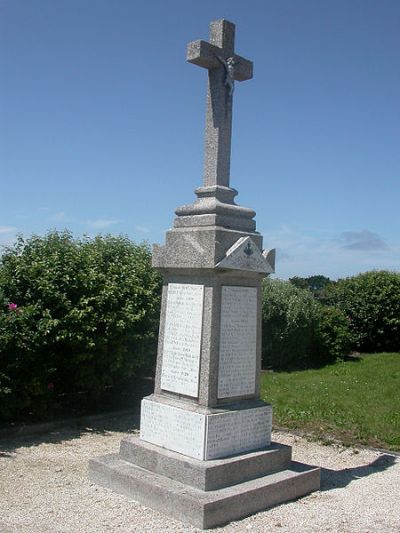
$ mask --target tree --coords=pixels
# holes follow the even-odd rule
[[[290,283],[299,288],[303,289],[307,289],[311,291],[314,297],[322,303],[326,303],[328,299],[328,295],[330,288],[336,283],[327,277],[322,275],[314,275],[306,278],[296,276],[289,279]]]

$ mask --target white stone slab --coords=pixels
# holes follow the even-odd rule
[[[221,458],[240,453],[259,449],[268,446],[271,441],[272,417],[272,409],[270,405],[249,409],[206,415],[144,398],[142,402],[141,411],[140,438],[155,445],[201,460],[208,460]]]
[[[202,460],[204,459],[204,442],[206,418],[205,415],[194,412],[181,409],[165,404],[145,399],[143,399],[141,405],[140,438],[153,444]]]
[[[271,440],[272,420],[272,406],[265,406],[257,408],[211,415],[207,419],[207,430],[205,460],[210,460],[225,457],[247,451],[259,449],[270,445]]]
[[[223,398],[250,395],[255,393],[257,354],[257,288],[251,287],[223,286],[221,298],[221,315],[218,382],[218,398]]]
[[[166,390],[193,397],[198,397],[201,343],[203,308],[203,297],[204,289],[203,285],[171,283],[168,286],[162,360],[161,381],[161,388]]]

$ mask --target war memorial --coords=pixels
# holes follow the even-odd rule
[[[164,276],[154,395],[143,398],[141,406],[140,436],[127,436],[122,440],[119,453],[91,459],[88,473],[91,480],[184,522],[203,529],[218,526],[320,489],[320,469],[291,461],[291,448],[271,441],[272,407],[259,398],[259,384],[261,369],[261,286],[263,277],[275,271],[275,250],[263,251],[262,236],[256,230],[255,211],[235,204],[237,191],[230,186],[230,166],[233,101],[235,82],[249,80],[254,75],[252,62],[236,54],[234,49],[235,25],[226,20],[211,22],[209,41],[200,40],[188,43],[187,62],[207,69],[208,79],[203,184],[195,191],[197,198],[193,203],[177,208],[173,228],[167,232],[165,245],[153,248],[153,265]]]

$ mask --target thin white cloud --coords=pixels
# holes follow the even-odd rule
[[[117,219],[99,218],[94,220],[90,220],[86,223],[92,228],[97,229],[104,229],[116,224],[120,223],[120,220]]]
[[[13,233],[17,231],[17,229],[16,227],[8,226],[0,226],[0,234],[2,234]]]
[[[51,217],[50,220],[55,221],[64,222],[68,220],[64,211],[54,213]]]
[[[343,247],[350,250],[365,251],[384,250],[389,249],[387,245],[381,237],[377,234],[365,229],[361,231],[348,231],[341,234],[340,238],[343,242]]]
[[[139,225],[135,225],[134,228],[137,231],[141,233],[147,234],[150,233],[150,228],[146,226]]]

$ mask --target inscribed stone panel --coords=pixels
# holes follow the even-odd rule
[[[205,456],[206,460],[216,459],[243,452],[259,449],[269,445],[271,440],[272,416],[272,408],[269,406],[262,407],[207,416],[207,425],[206,450]]]
[[[219,358],[218,391],[218,398],[223,398],[255,394],[257,334],[257,288],[250,287],[222,286]]]
[[[240,415],[237,411],[233,412],[223,413],[210,416],[207,419],[206,457],[207,460],[226,457],[235,453],[240,446],[240,431],[239,429]]]
[[[140,438],[153,444],[202,460],[204,459],[205,415],[194,412],[181,409],[165,404],[143,399],[141,406]]]
[[[238,452],[264,447],[270,444],[272,425],[272,406],[267,406],[243,411],[240,423],[240,442]]]
[[[203,307],[203,295],[204,289],[203,285],[171,283],[168,286],[162,362],[161,379],[161,388],[170,391],[193,397],[198,397],[201,342]]]

